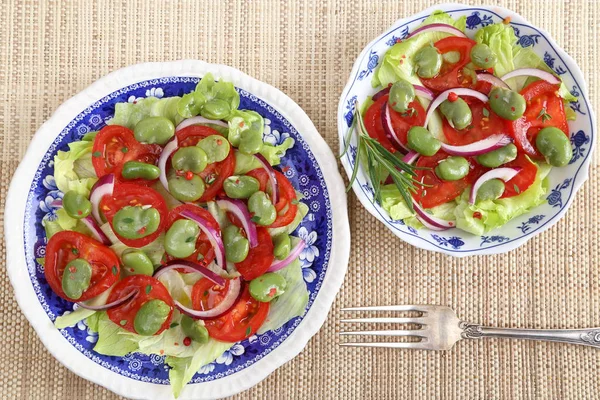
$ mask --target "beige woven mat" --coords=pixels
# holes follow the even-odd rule
[[[600,196],[597,153],[591,168],[591,175],[562,222],[508,255],[457,259],[415,249],[398,240],[362,208],[353,194],[349,201],[353,248],[347,277],[325,325],[300,355],[238,398],[359,399],[413,398],[418,399],[585,399],[600,398],[600,350],[557,344],[494,340],[461,342],[450,352],[420,352],[339,348],[340,306],[376,304],[431,303],[452,305],[463,319],[505,327],[566,328],[600,326],[600,251],[597,244],[600,219]],[[3,210],[8,183],[35,130],[62,102],[114,69],[140,62],[194,58],[233,66],[284,91],[304,108],[331,147],[337,151],[336,111],[338,99],[354,61],[365,44],[402,16],[407,16],[435,3],[431,1],[317,0],[301,2],[258,1],[162,2],[149,0],[129,1],[65,1],[1,0],[0,41],[0,206]],[[48,354],[17,306],[7,276],[0,273],[0,399],[116,399],[116,395],[69,372]],[[574,57],[586,76],[592,104],[600,104],[599,4],[592,1],[516,1],[500,2],[550,32],[562,48]],[[1,263],[6,264],[4,248]]]

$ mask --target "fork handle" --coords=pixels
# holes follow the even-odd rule
[[[600,348],[600,328],[572,329],[524,329],[487,327],[482,325],[465,322],[461,322],[459,326],[463,330],[461,334],[462,338],[471,339],[478,339],[486,337],[549,341],[576,344],[590,346]]]

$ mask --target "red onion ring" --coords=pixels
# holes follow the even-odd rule
[[[278,202],[279,192],[277,178],[273,169],[269,162],[260,154],[255,154],[256,159],[259,161],[262,167],[268,174],[271,187],[271,199],[274,206]]]
[[[102,224],[103,222],[100,215],[99,208],[100,203],[103,197],[107,195],[113,196],[115,180],[114,174],[107,174],[100,178],[96,183],[91,190],[90,199],[92,206],[92,214],[98,224]]]
[[[441,32],[450,34],[456,36],[466,38],[467,36],[460,30],[451,25],[447,24],[439,23],[435,23],[426,25],[419,28],[412,32],[405,40],[409,39],[418,34],[424,33],[430,31]]]
[[[411,150],[410,152],[405,155],[402,159],[402,161],[408,164],[412,164],[419,158],[420,154],[416,152]]]
[[[434,97],[434,93],[430,90],[428,88],[418,85],[414,85],[415,94],[420,97],[424,98],[430,101],[432,101]]]
[[[241,223],[248,239],[251,248],[258,246],[258,239],[256,225],[251,221],[251,217],[247,207],[242,201],[233,199],[218,199],[216,202],[219,207],[235,215]]]
[[[505,134],[494,134],[484,139],[467,145],[457,146],[451,145],[444,143],[441,144],[441,148],[447,153],[451,155],[464,156],[475,156],[483,154],[505,146],[512,142],[511,137]]]
[[[225,251],[220,232],[210,226],[207,221],[203,218],[191,212],[187,211],[183,211],[179,214],[184,217],[197,223],[200,228],[207,236],[215,252],[215,260],[217,265],[224,269],[226,268]]]
[[[228,290],[223,299],[217,306],[209,310],[197,310],[186,307],[175,299],[173,299],[176,308],[182,313],[192,318],[205,320],[217,318],[227,312],[236,304],[241,292],[241,280],[239,277],[234,279],[229,280],[229,285]]]
[[[304,240],[300,240],[285,259],[281,260],[275,259],[267,271],[268,272],[275,272],[281,270],[292,262],[301,254],[302,250],[306,247],[306,243]]]
[[[532,76],[546,81],[552,84],[560,84],[561,80],[551,73],[543,70],[532,68],[522,68],[510,72],[502,76],[501,80],[505,81],[511,78],[523,76]]]
[[[396,134],[391,121],[391,113],[390,108],[388,102],[385,102],[382,107],[382,111],[381,115],[382,123],[386,136],[393,146],[399,151],[406,154],[409,150],[400,140],[396,135]]]
[[[216,284],[220,286],[224,286],[226,281],[225,279],[207,268],[203,266],[189,261],[183,260],[176,260],[160,267],[154,272],[153,277],[159,279],[163,275],[169,271],[176,269],[183,269],[189,272],[194,272],[199,273]]]
[[[509,89],[509,86],[501,79],[492,74],[488,73],[477,73],[476,76],[478,81],[481,81],[489,83],[493,85],[494,86]]]
[[[426,128],[433,113],[442,102],[448,99],[448,97],[452,92],[459,96],[469,96],[474,97],[484,102],[488,102],[489,98],[484,94],[474,90],[466,88],[453,88],[445,91],[439,94],[432,102],[428,107],[426,117],[423,126]]]
[[[449,229],[455,227],[455,223],[452,221],[447,221],[429,214],[413,199],[413,207],[416,213],[417,219],[426,227],[432,230],[440,231]]]
[[[388,85],[388,86],[382,89],[376,93],[372,96],[372,100],[375,102],[376,101],[380,98],[390,93],[391,85]]]
[[[205,118],[201,116],[197,116],[191,118],[185,119],[176,127],[175,131],[177,132],[187,127],[195,125],[204,124],[210,124],[228,128],[228,124],[226,122],[219,120],[212,120]]]
[[[469,200],[469,204],[475,204],[478,191],[483,184],[490,180],[495,179],[500,179],[506,182],[515,177],[521,170],[521,168],[505,167],[493,169],[481,175],[473,185],[471,189]]]
[[[178,140],[176,135],[165,146],[159,158],[158,162],[158,166],[160,170],[160,174],[159,178],[161,183],[167,192],[169,191],[167,176],[167,162],[170,156],[177,150],[178,146]]]
[[[114,301],[110,303],[98,306],[93,306],[89,305],[84,302],[77,302],[78,306],[89,310],[100,311],[107,310],[114,307],[121,305],[131,300],[139,293],[139,289],[134,289],[130,292],[121,298]]]

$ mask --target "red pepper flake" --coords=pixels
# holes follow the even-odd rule
[[[404,59],[405,57],[406,59],[406,55],[404,54],[400,57]]]
[[[189,337],[185,337],[184,341],[183,339],[183,344],[186,346],[190,346],[192,341],[191,340]]]
[[[77,272],[77,268],[75,266],[71,266],[70,265],[69,270],[71,273],[75,273]]]
[[[285,173],[289,171],[290,169],[290,167],[288,166],[286,166],[282,168],[282,171]]]
[[[277,291],[277,289],[275,288],[271,288],[268,294],[269,297],[274,297],[276,295]]]
[[[397,43],[401,43],[402,41],[402,39],[398,38],[398,40],[397,38],[395,42]]]
[[[473,218],[478,219],[482,220],[480,219],[482,219],[482,215],[481,213],[477,211],[478,212],[474,212],[473,214]]]
[[[451,102],[454,102],[458,100],[458,95],[454,92],[450,92],[448,96],[448,100]]]
[[[499,95],[495,95],[494,98],[497,98],[495,99],[499,98]]]
[[[399,62],[400,65],[402,65],[404,61],[401,59]]]
[[[219,139],[216,141],[217,145],[221,145],[223,143],[221,139]]]
[[[82,215],[84,213],[80,210],[77,211],[78,215]]]
[[[513,107],[515,106],[511,107],[511,111],[515,112],[513,111],[515,111],[515,107]]]
[[[450,226],[453,226],[454,224],[454,223],[450,221],[449,223],[448,221],[448,225]]]
[[[161,349],[160,351],[160,355],[164,355],[165,351]]]
[[[242,122],[240,122],[239,127],[242,128],[246,125],[245,124],[242,120]]]
[[[174,346],[179,346],[179,343],[178,342],[174,342]]]
[[[187,171],[185,175],[185,179],[189,181],[190,180],[192,180],[194,175],[193,172],[189,171]]]
[[[138,234],[143,235],[146,231],[147,228],[145,226],[141,228],[137,231]]]

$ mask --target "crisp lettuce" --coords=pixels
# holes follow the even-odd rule
[[[281,163],[281,158],[285,156],[286,152],[294,146],[295,142],[293,138],[289,137],[283,141],[280,145],[273,145],[268,143],[264,143],[259,153],[264,156],[267,161],[273,166]]]
[[[66,312],[61,316],[57,317],[54,324],[57,329],[63,329],[67,327],[72,327],[80,321],[85,319],[96,313],[96,311],[87,309],[81,307],[76,310],[72,312]]]
[[[392,220],[402,220],[410,217],[414,214],[408,207],[396,186],[393,184],[383,185],[381,189],[381,205],[390,216]]]
[[[69,143],[69,152],[58,151],[54,159],[54,176],[58,189],[64,193],[73,190],[83,195],[88,196],[92,187],[97,180],[91,161],[91,157],[93,142],[87,141],[78,141]]]
[[[126,330],[121,327],[110,320],[106,312],[96,313],[87,318],[88,327],[98,333],[98,339],[93,350],[101,354],[111,356],[123,356],[138,349],[138,342],[145,337],[138,335],[132,335]]]
[[[115,116],[106,123],[109,125],[119,125],[124,126],[130,129],[134,129],[136,124],[145,118],[150,117],[160,116],[168,118],[176,125],[180,123],[183,119],[179,114],[177,110],[177,105],[179,101],[180,97],[175,96],[161,99],[154,97],[149,97],[137,100],[135,103],[125,102],[115,104]]]

